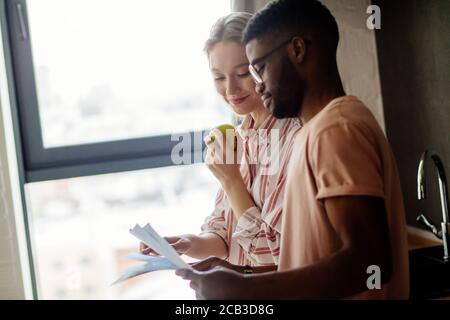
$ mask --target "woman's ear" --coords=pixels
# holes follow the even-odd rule
[[[303,63],[304,60],[306,56],[306,44],[303,38],[299,37],[294,37],[292,40],[292,49],[294,61],[298,63],[299,64]]]

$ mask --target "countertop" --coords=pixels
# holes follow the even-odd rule
[[[440,242],[432,239],[433,236],[425,231],[412,227],[408,227],[408,249],[411,250],[434,246],[438,245],[442,245]],[[437,300],[450,300],[450,296],[447,296],[436,299]]]

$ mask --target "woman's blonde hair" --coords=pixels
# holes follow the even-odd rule
[[[249,13],[245,12],[234,12],[218,19],[211,29],[209,37],[205,43],[204,50],[208,56],[210,51],[214,45],[222,41],[232,41],[241,44],[244,30],[248,22],[252,17],[253,15]]]

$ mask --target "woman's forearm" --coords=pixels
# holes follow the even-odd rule
[[[239,219],[244,212],[250,208],[256,206],[252,198],[247,189],[246,185],[242,179],[232,179],[234,180],[225,181],[222,185],[225,192],[226,193],[236,219]]]
[[[228,250],[227,246],[225,242],[221,237],[216,234],[212,233],[205,233],[200,235],[186,235],[185,237],[191,241],[192,245],[185,254],[193,258],[198,259],[204,259],[210,256],[215,256],[224,259],[228,256]]]

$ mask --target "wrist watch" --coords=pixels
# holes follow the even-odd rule
[[[247,265],[245,265],[243,271],[244,274],[252,274],[253,272],[253,270],[251,266]]]

